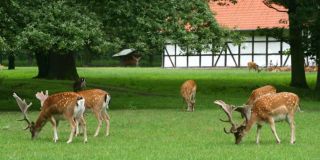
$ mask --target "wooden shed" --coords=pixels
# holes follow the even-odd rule
[[[139,66],[139,62],[141,58],[141,55],[134,49],[125,49],[123,50],[118,53],[113,55],[113,57],[119,57],[120,61],[120,64],[123,66]]]

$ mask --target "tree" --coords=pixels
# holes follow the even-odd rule
[[[35,54],[38,67],[38,73],[37,78],[60,79],[76,79],[79,77],[76,69],[75,54],[80,51],[89,48],[94,51],[99,52],[103,52],[104,48],[109,44],[104,40],[105,36],[101,29],[101,24],[97,16],[91,12],[84,6],[77,5],[75,2],[60,1],[46,2],[40,1],[33,1],[23,5],[21,4],[21,9],[28,19],[26,26],[21,33],[17,37],[18,44],[20,51],[30,52],[34,52]]]
[[[16,4],[9,0],[2,0],[0,4],[0,50],[1,54],[0,56],[1,58],[3,53],[8,55],[9,65],[8,64],[8,69],[13,69],[15,68],[14,61],[15,58],[14,51],[16,47],[15,45],[16,43],[15,36],[20,33],[24,25],[23,24],[23,15],[19,14],[19,8]]]
[[[223,39],[229,35],[229,32],[220,28],[213,17],[206,0],[181,0],[161,1],[153,0],[149,1],[143,0],[119,1],[114,0],[108,1],[90,1],[89,8],[101,17],[108,41],[112,42],[118,46],[113,48],[117,50],[128,48],[134,48],[142,54],[150,57],[151,61],[154,54],[161,53],[165,44],[169,42],[177,43],[191,48],[204,49],[209,47],[209,44],[213,44],[217,47],[223,45]],[[189,29],[185,29],[187,25],[191,25]],[[84,5],[88,3],[87,1],[83,1]]]
[[[299,21],[301,18],[301,10],[303,1],[301,0],[264,0],[265,5],[276,10],[280,12],[287,12],[289,17],[289,39],[291,58],[292,69],[291,74],[291,80],[290,85],[294,87],[308,88],[304,68],[304,60],[305,54],[302,45],[303,38],[302,40],[302,25],[301,21]],[[280,5],[286,8],[288,10],[281,10],[276,7],[273,6],[273,4]]]

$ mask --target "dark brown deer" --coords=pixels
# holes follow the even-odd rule
[[[85,78],[82,77],[78,79],[73,83],[73,91],[75,92],[83,90],[86,86],[86,83]]]

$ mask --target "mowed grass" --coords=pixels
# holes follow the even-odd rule
[[[50,122],[45,126],[36,140],[31,140],[30,132],[22,130],[26,123],[15,121],[23,116],[18,112],[10,112],[6,110],[17,110],[17,106],[12,96],[12,91],[16,91],[20,96],[34,103],[29,117],[33,120],[37,119],[39,103],[33,95],[38,91],[48,89],[50,94],[58,92],[72,90],[72,81],[44,80],[32,79],[36,74],[36,68],[18,68],[14,71],[0,71],[0,77],[4,78],[0,87],[0,147],[0,159],[147,159],[319,159],[320,127],[318,123],[320,119],[320,110],[319,95],[311,90],[299,89],[289,87],[290,73],[249,72],[245,69],[188,69],[134,68],[78,68],[79,74],[87,79],[88,88],[101,88],[110,92],[112,97],[109,113],[111,117],[111,128],[109,137],[104,136],[104,125],[98,137],[93,137],[97,123],[94,117],[90,112],[86,114],[88,130],[88,143],[84,145],[82,136],[74,138],[73,144],[66,144],[70,131],[69,124],[65,121],[60,123],[59,130],[59,140],[56,144],[52,141],[53,133]],[[229,124],[220,122],[218,118],[224,118],[225,114],[216,106],[212,102],[218,98],[230,103],[239,105],[245,103],[252,89],[266,84],[272,84],[280,91],[289,91],[297,93],[301,98],[301,107],[304,112],[296,112],[296,144],[290,145],[290,132],[289,125],[285,122],[275,124],[282,144],[276,144],[269,126],[265,125],[262,130],[261,145],[255,145],[255,126],[240,145],[235,145],[233,135],[226,135],[223,131],[224,126],[229,128]],[[196,109],[195,113],[189,113],[182,110],[184,105],[179,95],[179,89],[182,82],[188,79],[196,79],[198,86]],[[315,84],[316,73],[307,73],[308,82],[312,88]],[[239,122],[242,120],[236,115]]]

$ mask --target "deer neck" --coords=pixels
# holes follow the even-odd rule
[[[47,120],[47,118],[42,114],[44,113],[40,113],[40,114],[38,118],[35,123],[35,127],[36,131],[40,131],[45,124],[46,124]]]

